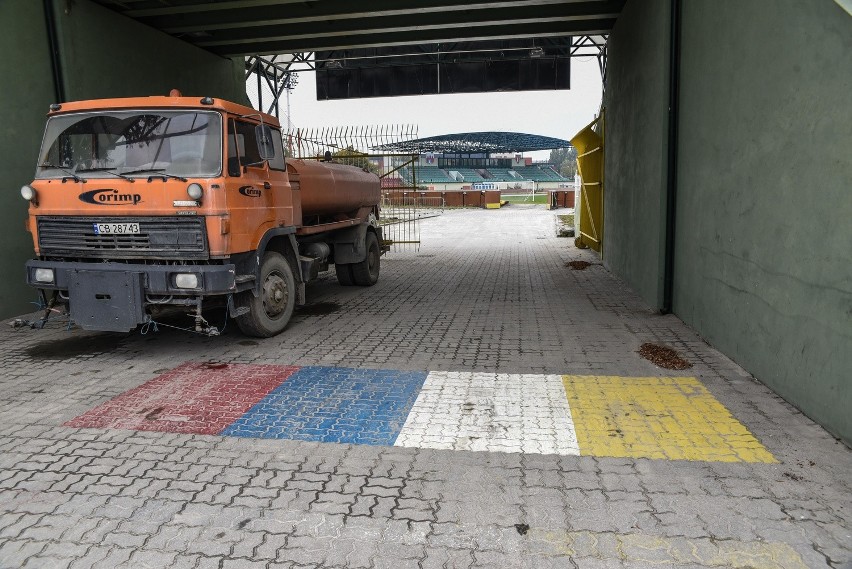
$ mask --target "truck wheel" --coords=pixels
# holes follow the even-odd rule
[[[271,337],[284,330],[294,311],[296,291],[295,281],[291,267],[285,257],[276,252],[267,252],[264,256],[260,272],[261,293],[257,296],[248,290],[238,297],[238,305],[248,307],[250,312],[236,318],[237,325],[244,334],[257,337]]]
[[[352,270],[352,264],[335,264],[335,271],[338,281],[341,286],[351,286],[355,285]]]
[[[361,286],[372,286],[378,281],[380,269],[380,260],[381,252],[379,246],[378,239],[374,232],[368,231],[366,234],[366,246],[367,254],[363,261],[351,265],[355,284]]]

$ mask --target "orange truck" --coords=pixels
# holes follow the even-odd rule
[[[202,309],[223,305],[245,335],[268,337],[283,332],[297,304],[305,304],[305,284],[333,265],[340,285],[373,286],[379,277],[381,255],[386,251],[379,222],[380,183],[377,176],[361,168],[325,161],[285,159],[280,125],[274,117],[244,106],[209,97],[184,97],[174,90],[170,96],[95,100],[54,104],[49,113],[34,181],[20,190],[29,205],[27,227],[33,237],[36,257],[26,263],[26,282],[37,289],[48,311],[67,310],[72,321],[85,330],[126,331],[154,321],[165,312],[183,311],[193,318],[195,331],[211,334],[220,332],[202,316]]]

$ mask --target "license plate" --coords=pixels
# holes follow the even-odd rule
[[[94,223],[93,225],[95,234],[100,235],[129,234],[139,234],[140,230],[139,223]]]

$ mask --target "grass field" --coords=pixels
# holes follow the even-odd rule
[[[533,196],[527,195],[508,195],[502,194],[501,199],[510,203],[545,204],[547,203],[547,194],[537,194]]]

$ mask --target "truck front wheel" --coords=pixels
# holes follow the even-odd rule
[[[248,307],[248,312],[236,318],[237,325],[244,334],[257,337],[271,337],[284,330],[294,311],[296,290],[295,281],[291,267],[285,257],[276,252],[269,251],[264,256],[260,272],[260,294],[256,297],[250,290],[242,293],[237,300],[238,305]]]

